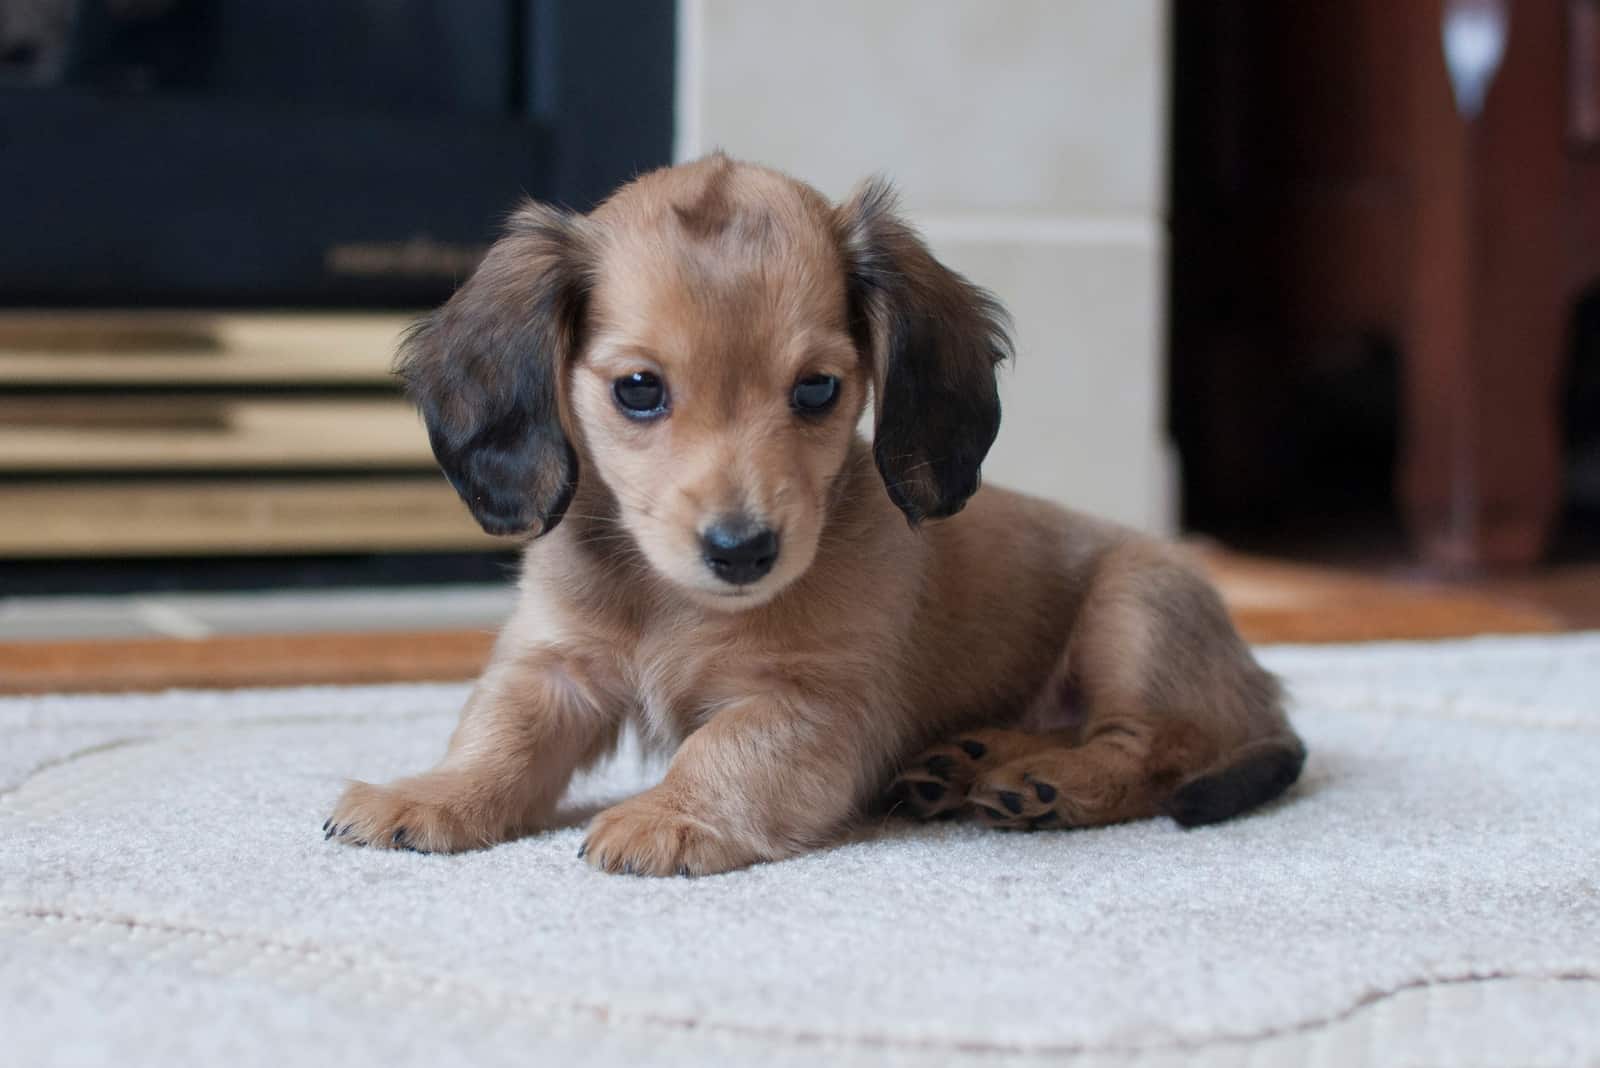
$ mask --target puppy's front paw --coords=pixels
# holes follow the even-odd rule
[[[591,823],[580,854],[592,866],[606,872],[655,876],[715,874],[746,866],[761,858],[665,801],[655,789],[600,812]]]
[[[346,844],[389,849],[407,849],[419,852],[453,852],[486,847],[496,839],[467,819],[421,780],[404,780],[385,786],[356,782],[348,787],[323,827],[325,837]]]

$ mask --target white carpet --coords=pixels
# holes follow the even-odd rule
[[[1553,1064],[1600,1063],[1600,635],[1266,651],[1263,658],[1291,682],[1295,719],[1312,752],[1303,781],[1285,801],[1237,822],[1186,832],[1163,820],[1093,832],[998,833],[959,825],[885,827],[826,852],[721,877],[659,881],[598,875],[576,860],[576,827],[459,858],[363,851],[324,844],[319,827],[346,774],[379,780],[426,766],[444,745],[465,687],[450,685],[0,700],[0,1055],[9,1065],[337,1063],[348,1068],[455,1063],[953,1063]],[[579,808],[638,789],[650,773],[626,759],[577,788]]]

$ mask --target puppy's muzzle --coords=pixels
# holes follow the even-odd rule
[[[702,533],[702,551],[705,564],[720,580],[735,585],[750,584],[765,576],[775,564],[779,550],[779,538],[775,531],[747,516],[737,515],[719,518]]]

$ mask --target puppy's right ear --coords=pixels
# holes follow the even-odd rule
[[[491,248],[476,271],[445,305],[415,326],[403,340],[396,368],[426,422],[433,450],[445,474],[484,529],[491,534],[546,533],[560,521],[576,487],[579,461],[560,423],[558,393],[566,367],[578,344],[591,273],[581,217],[529,201],[511,216],[504,236]]]

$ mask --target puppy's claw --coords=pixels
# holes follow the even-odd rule
[[[486,827],[461,814],[462,807],[453,796],[438,796],[446,792],[425,781],[405,780],[386,786],[352,782],[334,807],[325,834],[346,844],[396,850],[413,848],[422,853],[450,853],[485,847],[508,836],[493,825]],[[460,787],[452,780],[443,785]]]

